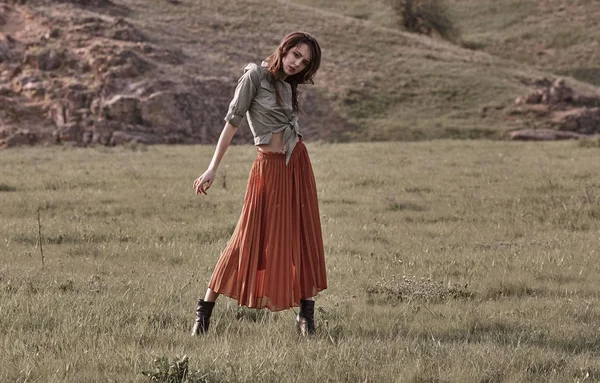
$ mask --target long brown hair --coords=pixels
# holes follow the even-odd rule
[[[300,84],[314,84],[313,79],[320,65],[321,55],[321,50],[319,44],[315,38],[306,32],[297,31],[299,32],[293,32],[284,37],[276,50],[265,60],[268,64],[267,69],[271,74],[274,80],[280,80],[284,75],[282,64],[283,57],[292,49],[300,44],[305,44],[309,47],[311,54],[311,58],[309,63],[304,70],[285,79],[291,86],[292,92],[292,105],[295,112],[299,111],[297,86]],[[277,104],[282,105],[281,97],[275,85]]]

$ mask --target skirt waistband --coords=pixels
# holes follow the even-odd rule
[[[260,147],[257,146],[256,149],[258,153],[258,158],[277,158],[281,157],[285,160],[286,153],[284,152],[263,151]],[[300,139],[296,145],[294,149],[294,151],[304,146],[304,142]],[[299,151],[302,149],[298,150]],[[293,152],[292,155],[294,154]]]

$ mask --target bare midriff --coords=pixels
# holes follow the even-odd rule
[[[267,144],[258,145],[258,149],[263,152],[283,153],[283,132],[278,132],[280,133],[274,133],[272,134],[271,143]]]

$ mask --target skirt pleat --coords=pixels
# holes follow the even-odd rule
[[[217,263],[209,284],[214,291],[237,300],[239,305],[254,308],[266,308],[276,311],[298,306],[301,299],[313,297],[327,286],[322,235],[315,180],[307,150],[301,140],[295,147],[287,167],[284,154],[259,152],[251,170],[241,215],[231,238]]]

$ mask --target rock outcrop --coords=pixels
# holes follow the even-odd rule
[[[21,0],[0,5],[0,21],[2,28],[0,35],[0,147],[37,144],[116,145],[133,141],[146,144],[171,143],[213,143],[218,140],[224,117],[236,84],[236,78],[206,77],[204,73],[188,73],[185,69],[186,55],[179,49],[157,45],[123,15],[127,12],[108,0]],[[316,112],[312,118],[327,122],[330,129],[315,129],[316,124],[303,124],[305,138],[319,138],[346,125],[338,115],[320,101],[317,94],[309,91],[302,95],[304,104],[313,105]],[[234,143],[251,142],[251,131],[242,128],[234,138]],[[47,7],[52,2],[62,3],[60,7]]]
[[[596,134],[600,133],[600,96],[592,95],[585,95],[566,85],[564,79],[557,79],[553,81],[546,79],[542,79],[533,83],[537,88],[533,93],[516,98],[515,103],[520,112],[531,112],[542,118],[548,119],[548,125],[553,128],[537,129],[525,129],[509,132],[511,138],[517,140],[546,140],[575,139],[583,136]]]

